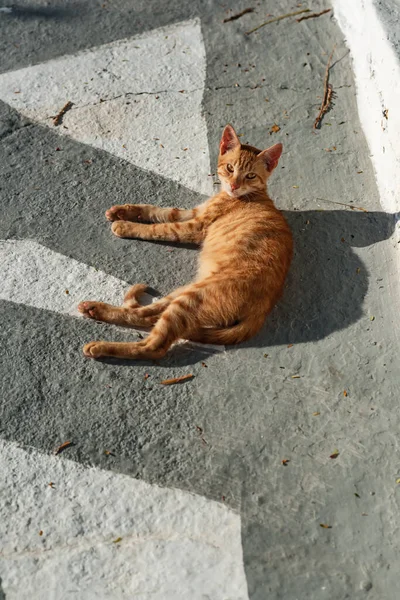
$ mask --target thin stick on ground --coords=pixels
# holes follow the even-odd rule
[[[317,198],[317,200],[321,200],[320,201],[343,206],[348,207],[353,210],[359,210],[366,213],[370,212],[367,209],[349,204],[341,202],[328,200],[326,199],[321,198]]]
[[[68,101],[59,112],[56,116],[53,117],[53,122],[54,126],[59,126],[62,122],[63,117],[67,111],[71,109],[73,105],[72,101]]]
[[[324,93],[322,102],[320,110],[318,115],[314,123],[314,129],[321,128],[321,122],[323,117],[329,109],[331,103],[333,88],[331,84],[329,84],[329,73],[331,62],[336,46],[335,44],[329,57],[326,69],[324,83]]]
[[[225,23],[239,19],[239,18],[248,13],[250,13],[254,12],[254,8],[247,8],[242,11],[241,12],[223,20],[223,23]]]
[[[194,374],[189,374],[187,375],[186,375],[174,378],[164,380],[160,382],[160,384],[165,385],[171,385],[183,382],[194,378]]]
[[[290,17],[299,15],[300,14],[310,12],[310,9],[305,9],[301,10],[289,13],[276,17],[261,24],[253,29],[249,31],[245,32],[247,36],[248,35],[271,23],[273,23]]]
[[[304,20],[315,18],[319,17],[331,11],[333,9],[329,8],[317,13],[312,13],[309,15],[304,16],[296,20],[298,23]]]

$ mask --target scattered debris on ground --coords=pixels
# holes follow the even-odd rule
[[[319,113],[314,123],[314,129],[320,129],[323,116],[327,113],[331,105],[333,91],[333,87],[329,82],[329,73],[331,62],[336,46],[335,44],[329,57],[328,62],[326,67],[324,85],[324,94]]]
[[[249,31],[245,32],[247,36],[248,35],[254,32],[267,25],[290,17],[300,15],[298,14],[306,13],[310,12],[310,9],[303,9],[301,10],[289,13],[276,17],[265,22],[264,22],[258,26]]]
[[[208,445],[208,444],[204,438],[203,435],[203,429],[199,426],[196,425],[196,430],[198,431],[201,440],[204,445]]]
[[[68,101],[59,112],[57,115],[53,117],[53,122],[54,126],[58,126],[62,123],[63,117],[67,111],[71,109],[73,105],[72,101]]]
[[[333,204],[335,204],[347,207],[353,210],[359,210],[366,213],[370,212],[366,209],[358,206],[352,205],[346,203],[335,201],[333,201],[321,198],[318,198],[316,199],[325,202],[327,202]]]
[[[223,20],[223,23],[225,23],[239,19],[239,18],[248,13],[250,13],[254,12],[254,8],[247,8],[245,9],[239,13],[236,14]]]
[[[187,375],[186,375],[174,378],[164,380],[160,382],[160,384],[165,385],[171,385],[183,382],[194,378],[194,374],[189,374]]]
[[[73,446],[73,442],[69,441],[67,441],[65,442],[55,449],[54,454],[57,455],[59,454],[68,448],[72,446]]]
[[[331,11],[333,9],[329,8],[317,13],[312,13],[308,15],[306,15],[296,20],[298,23],[304,20],[315,18],[319,17]]]

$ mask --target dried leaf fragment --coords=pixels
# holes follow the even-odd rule
[[[348,396],[348,393],[345,389],[343,392],[343,396],[346,397]]]
[[[54,488],[54,483],[53,482],[49,482],[48,487],[55,489]]]
[[[298,375],[293,375],[290,377],[294,379],[301,378],[301,376],[297,374]]]
[[[119,537],[114,540],[113,541],[114,544],[120,543],[122,541],[122,537]]]
[[[319,416],[320,414],[320,412],[313,412],[312,415],[315,416]]]
[[[55,449],[54,454],[57,455],[59,454],[69,447],[73,445],[74,444],[70,441],[66,441],[57,448]]]
[[[321,523],[320,522],[320,527],[324,528],[325,529],[331,529],[332,527],[332,526],[327,524]]]
[[[194,374],[189,374],[187,375],[186,375],[174,378],[164,380],[160,382],[160,384],[165,385],[171,385],[183,382],[194,378]]]
[[[271,128],[270,133],[269,131],[270,136],[272,133],[276,133],[280,131],[281,128],[276,124],[274,124]]]
[[[205,362],[201,362],[201,366],[205,368],[208,368],[208,366]]]
[[[290,461],[289,459],[283,459],[281,462],[283,466],[287,466]]]
[[[43,531],[41,530],[38,532],[40,537],[41,536],[43,535]]]
[[[372,315],[370,318],[370,321],[374,321],[375,319],[374,315],[373,317]]]
[[[71,109],[73,105],[72,101],[68,101],[62,108],[59,112],[54,118],[53,116],[53,122],[54,126],[57,126],[61,124],[63,117],[67,111]]]
[[[337,449],[336,448],[330,456],[331,459],[336,459],[339,455],[339,450]]]
[[[396,480],[396,484],[400,484],[400,478],[399,478],[397,479]]]

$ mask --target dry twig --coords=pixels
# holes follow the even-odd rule
[[[254,9],[252,8],[247,8],[245,9],[239,13],[232,16],[223,20],[223,23],[225,23],[239,19],[239,18],[248,13],[254,12]]]
[[[59,126],[62,122],[63,117],[67,111],[71,109],[73,105],[72,101],[68,101],[59,112],[56,116],[53,117],[53,122],[54,126]]]
[[[356,206],[341,202],[328,200],[327,199],[317,198],[317,200],[330,203],[348,207],[353,210],[359,210],[363,212],[367,213],[370,212],[366,209],[358,206]]]
[[[309,15],[304,16],[298,19],[296,19],[297,22],[301,22],[301,21],[313,18],[316,18],[325,14],[331,11],[333,9],[329,8],[317,13],[312,13]]]
[[[193,374],[189,374],[187,375],[182,376],[175,378],[167,379],[160,382],[160,384],[165,385],[170,385],[183,382],[184,381],[194,378],[194,376]]]
[[[310,9],[304,9],[297,11],[293,12],[282,15],[269,20],[263,23],[251,30],[246,32],[247,36],[248,35],[269,24],[272,23],[294,16],[304,13],[310,12]]]
[[[325,75],[324,86],[324,94],[320,110],[318,115],[314,123],[314,129],[320,128],[322,119],[324,115],[328,110],[330,106],[332,97],[333,89],[331,84],[329,84],[329,73],[332,57],[336,47],[336,43],[333,48],[327,64]]]
[[[59,454],[69,447],[73,445],[74,444],[70,441],[66,441],[57,448],[55,449],[54,454],[57,455]]]

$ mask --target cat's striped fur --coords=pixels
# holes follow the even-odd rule
[[[99,302],[84,301],[77,307],[86,317],[126,326],[152,327],[149,336],[142,341],[132,343],[92,342],[84,346],[84,355],[91,357],[113,356],[135,359],[157,359],[162,357],[176,340],[182,338],[200,342],[222,344],[236,344],[249,338],[257,332],[281,294],[292,257],[292,235],[282,213],[276,208],[266,192],[266,181],[277,164],[282,151],[280,143],[264,151],[241,144],[232,127],[228,124],[221,139],[218,172],[223,190],[195,209],[159,208],[148,205],[132,205],[114,206],[106,212],[106,217],[113,222],[112,232],[120,237],[202,244],[197,277],[192,283],[175,291],[149,306],[140,306],[138,300],[147,285],[135,285],[127,293],[122,306],[118,307]]]

